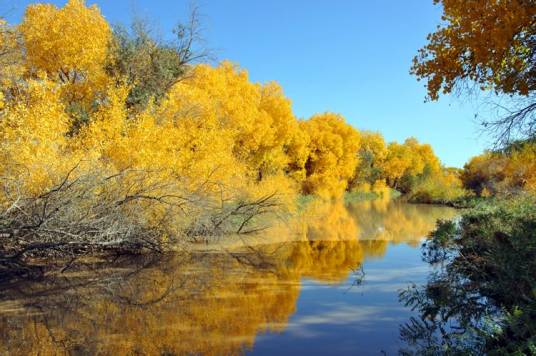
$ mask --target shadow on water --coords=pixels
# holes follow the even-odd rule
[[[35,354],[232,354],[255,351],[255,344],[260,335],[279,335],[289,328],[290,319],[296,314],[300,296],[309,288],[305,281],[327,286],[367,284],[367,269],[362,270],[365,261],[384,258],[390,244],[419,245],[422,238],[434,227],[436,219],[453,217],[456,212],[444,208],[377,201],[348,206],[315,206],[305,220],[295,225],[285,224],[293,233],[282,234],[281,226],[266,234],[262,244],[257,241],[241,246],[225,246],[192,252],[163,255],[119,256],[112,259],[97,259],[49,274],[38,281],[20,282],[0,290],[0,354],[20,355]],[[328,292],[334,294],[344,293],[332,287]]]

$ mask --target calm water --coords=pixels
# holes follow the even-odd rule
[[[295,225],[291,239],[280,227],[268,232],[262,243],[245,241],[247,247],[209,246],[210,250],[160,257],[118,258],[108,261],[99,261],[52,275],[38,283],[24,283],[0,291],[0,354],[18,355],[91,354],[129,355],[134,354],[160,355],[165,354],[277,354],[281,355],[312,354],[396,354],[400,346],[399,327],[413,314],[398,303],[398,291],[411,283],[424,283],[429,269],[420,259],[420,242],[434,226],[437,218],[452,218],[456,212],[447,208],[378,201],[348,206],[322,206],[309,215],[307,220]]]

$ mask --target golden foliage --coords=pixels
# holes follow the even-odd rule
[[[463,187],[460,170],[452,168],[445,168],[436,174],[426,177],[415,184],[410,194],[410,200],[425,203],[448,203],[467,195],[467,191]]]
[[[37,4],[28,6],[20,30],[23,36],[28,65],[32,71],[45,71],[54,78],[63,75],[73,81],[77,75],[84,77],[101,71],[107,57],[109,41],[111,40],[111,33],[109,25],[101,15],[99,10],[96,6],[86,7],[83,0],[69,0],[63,8],[59,9],[50,4]]]
[[[60,92],[55,84],[47,81],[28,81],[26,91],[19,94],[18,101],[6,104],[0,123],[0,174],[4,177],[11,177],[23,180],[23,188],[30,192],[37,195],[43,192],[64,175],[78,163],[77,154],[69,150],[67,139],[65,135],[69,126],[69,119],[59,98]]]
[[[5,21],[0,18],[0,83],[2,91],[13,85],[16,80],[21,77],[24,72],[23,53],[19,34],[16,28],[7,24]]]
[[[413,181],[419,178],[440,176],[442,173],[440,162],[429,144],[421,144],[414,138],[407,138],[403,144],[395,142],[390,143],[387,148],[387,155],[385,159],[382,163],[382,175],[386,180],[388,185],[396,189],[400,189],[403,193],[407,193],[411,191],[414,184]]]
[[[358,132],[345,122],[342,116],[331,113],[326,113],[313,116],[308,120],[300,123],[302,128],[307,132],[310,138],[309,149],[309,155],[305,164],[306,176],[304,183],[304,192],[308,194],[316,194],[323,197],[341,197],[348,185],[348,181],[352,178],[358,162],[356,153],[359,147],[360,139]]]
[[[287,171],[291,162],[299,164],[304,150],[304,138],[300,135],[297,122],[292,112],[290,100],[284,97],[281,87],[277,84],[272,82],[265,85],[261,85],[250,82],[246,71],[239,69],[229,62],[224,62],[215,68],[205,65],[196,66],[188,79],[171,89],[170,98],[179,98],[184,90],[196,92],[198,96],[204,96],[204,107],[214,117],[215,129],[221,130],[224,135],[228,135],[232,140],[231,148],[236,158],[246,165],[249,176],[253,179],[261,180],[265,177],[271,175],[277,175]]]
[[[510,194],[520,191],[527,191],[532,193],[536,193],[536,144],[533,142],[523,142],[508,148],[504,151],[494,152],[489,151],[473,158],[465,165],[462,177],[463,182],[466,188],[471,190],[478,195],[482,196]]]
[[[533,39],[535,34],[534,19],[536,15],[536,6],[533,1],[511,0],[490,1],[486,0],[433,0],[437,4],[442,4],[444,24],[427,37],[429,42],[414,59],[412,71],[418,78],[426,80],[429,98],[437,101],[439,94],[452,92],[458,83],[469,80],[477,83],[483,90],[490,89],[505,93],[527,95],[534,87]]]
[[[382,166],[387,156],[388,150],[384,139],[381,133],[364,131],[360,133],[361,137],[359,148],[357,153],[359,158],[354,174],[349,183],[349,190],[356,191],[367,192],[374,191],[374,185],[381,184]],[[379,186],[377,186],[378,193],[382,191]]]
[[[108,79],[104,69],[108,56],[108,52],[112,34],[110,27],[96,6],[86,7],[83,0],[69,0],[61,10],[51,4],[38,4],[27,6],[23,21],[19,27],[23,39],[26,64],[28,73],[42,77],[44,73],[51,79],[68,85],[62,87],[64,100],[70,104],[77,102],[89,107],[97,93],[106,86]]]

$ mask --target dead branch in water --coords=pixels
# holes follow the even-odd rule
[[[185,182],[177,178],[158,179],[160,172],[128,169],[111,174],[104,174],[100,172],[79,173],[76,165],[45,192],[37,195],[25,194],[22,179],[0,177],[0,202],[4,202],[0,209],[0,273],[19,269],[20,274],[31,274],[26,263],[30,258],[62,258],[72,262],[73,257],[112,250],[133,253],[144,251],[162,253],[182,239],[208,239],[229,234],[250,234],[264,230],[265,226],[260,226],[259,218],[272,213],[280,207],[277,194],[273,193],[251,201],[246,199],[230,200],[218,191],[214,192],[214,185],[203,181],[202,186],[185,191]]]

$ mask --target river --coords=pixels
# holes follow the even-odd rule
[[[317,355],[338,354],[367,355],[396,354],[402,346],[398,328],[414,314],[398,302],[398,291],[413,283],[423,284],[431,268],[422,261],[420,247],[423,239],[434,228],[436,220],[453,218],[457,212],[449,208],[380,200],[347,205],[319,206],[298,224],[286,222],[257,237],[235,239],[233,243],[200,244],[196,249],[162,256],[119,256],[107,259],[86,260],[83,267],[71,268],[67,266],[39,281],[18,283],[0,291],[0,355],[94,355],[172,355],[188,354]],[[284,231],[294,224],[292,238]]]

